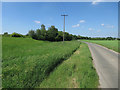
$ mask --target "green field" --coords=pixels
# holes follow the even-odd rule
[[[80,47],[69,59],[64,61],[61,65],[54,70],[54,72],[52,72],[48,78],[41,83],[40,88],[50,88],[48,87],[55,88],[62,88],[60,87],[65,88],[97,88],[99,84],[98,79],[99,79],[97,75],[96,71],[93,66],[91,55],[87,45],[83,43],[80,46]]]
[[[67,41],[63,43],[61,42],[55,42],[39,41],[28,38],[17,38],[7,37],[3,37],[2,40],[2,78],[2,84],[3,88],[16,87],[16,88],[31,87],[35,87],[39,86],[42,81],[48,76],[49,76],[50,72],[52,72],[62,61],[67,59],[68,57],[72,55],[74,51],[75,51],[79,48],[80,44],[80,42],[76,41]]]
[[[108,48],[120,53],[120,50],[118,48],[118,42],[120,41],[116,40],[83,40],[85,41],[94,43],[102,45]]]
[[[89,49],[87,45],[78,41],[73,41],[57,42],[40,41],[31,39],[32,38],[19,38],[7,37],[3,37],[2,40],[2,87],[5,88],[13,87],[16,88],[29,88],[27,87],[34,88],[34,87],[41,88],[68,88],[97,88],[99,84],[98,81],[98,77],[96,71],[93,66],[92,59]]]

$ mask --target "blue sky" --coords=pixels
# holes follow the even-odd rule
[[[11,33],[15,32],[23,34],[27,34],[27,32],[31,29],[36,30],[34,29],[40,28],[41,24],[45,24],[47,30],[51,25],[55,25],[56,29],[57,27],[59,31],[62,31],[63,29],[63,17],[60,15],[63,14],[68,14],[68,16],[66,18],[66,31],[72,34],[84,36],[97,37],[105,37],[109,36],[116,37],[118,36],[118,3],[116,2],[102,2],[98,3],[94,2],[60,2],[62,3],[58,2],[56,3],[54,2],[3,2],[2,5],[2,32],[7,32]]]

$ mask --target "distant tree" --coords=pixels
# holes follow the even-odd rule
[[[76,40],[77,38],[76,34],[75,36],[74,34],[72,37],[72,40]]]
[[[63,39],[64,38],[60,35],[58,35],[55,37],[55,41],[62,41]]]
[[[31,38],[35,39],[37,38],[36,34],[34,30],[30,30],[28,33],[30,37],[33,37]]]
[[[81,36],[79,35],[78,34],[77,39],[81,39]]]
[[[117,40],[120,40],[120,38],[117,38]]]
[[[41,30],[39,29],[37,29],[36,32],[37,39],[40,40],[42,39],[41,34]]]
[[[73,35],[71,34],[69,34],[69,40],[72,40]]]
[[[11,37],[23,37],[23,35],[21,34],[15,33],[15,32],[11,34]]]
[[[45,25],[43,23],[41,26],[41,30],[46,30],[45,27]]]
[[[91,37],[88,37],[89,40],[91,40]]]
[[[106,40],[106,38],[102,38],[101,40]]]
[[[47,35],[47,40],[50,41],[55,41],[55,39],[58,34],[58,30],[59,29],[55,28],[55,26],[50,26],[52,27],[48,28]]]
[[[27,33],[28,34],[24,35],[24,37],[29,38],[30,38],[29,34]]]
[[[111,37],[108,37],[105,39],[110,40],[115,40]]]
[[[65,41],[69,41],[72,40],[72,35],[68,34],[70,33],[65,32],[64,37],[65,37]]]
[[[4,32],[3,36],[11,36],[7,33],[9,32]]]
[[[42,40],[46,40],[46,34],[47,32],[45,28],[45,25],[42,24],[41,27],[41,37],[40,35],[41,39]]]
[[[55,39],[57,41],[62,41],[63,39],[63,32],[62,31],[58,31],[58,34]]]
[[[4,35],[8,35],[8,32],[4,32]]]
[[[28,35],[34,39],[39,40],[55,41],[62,41],[63,39],[63,32],[62,31],[58,31],[57,27],[56,29],[55,26],[52,26],[48,28],[48,29],[47,31],[44,24],[42,24],[41,27],[41,29],[37,29],[36,31],[30,30],[28,33]],[[78,35],[78,36],[70,34],[67,32],[65,32],[64,35],[64,40],[67,41],[79,39],[91,39],[91,37],[85,37]]]

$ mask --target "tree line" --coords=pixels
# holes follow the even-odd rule
[[[46,30],[45,25],[42,24],[40,29],[33,30],[29,30],[29,31],[26,35],[18,34],[20,33],[15,33],[15,32],[11,34],[8,34],[8,32],[6,32],[2,35],[4,36],[19,37],[24,37],[22,38],[29,37],[30,37],[37,40],[52,41],[62,41],[63,39],[63,32],[62,31],[58,31],[58,29],[54,26],[49,27],[48,30]],[[94,37],[96,38],[82,36],[78,35],[74,35],[70,34],[67,32],[65,32],[64,35],[64,40],[67,41],[80,39],[93,40],[120,40],[120,38],[108,37]]]
[[[58,31],[57,27],[56,29],[55,26],[52,26],[47,29],[49,30],[46,30],[45,25],[42,24],[41,27],[41,29],[37,29],[36,31],[32,30],[31,29],[28,33],[28,35],[34,39],[39,40],[52,41],[62,41],[63,39],[63,32],[62,31]],[[77,36],[75,35],[70,34],[66,32],[65,31],[64,36],[65,41],[76,40],[77,38]]]
[[[110,37],[93,37],[95,38],[89,37],[85,37],[78,35],[77,39],[81,39],[92,40],[120,40],[120,38]]]

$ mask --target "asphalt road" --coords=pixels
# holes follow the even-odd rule
[[[119,54],[102,46],[96,44],[85,42],[86,43],[87,43],[90,50],[91,54],[93,58],[93,62],[97,72],[99,76],[100,88],[118,88],[118,56]]]

